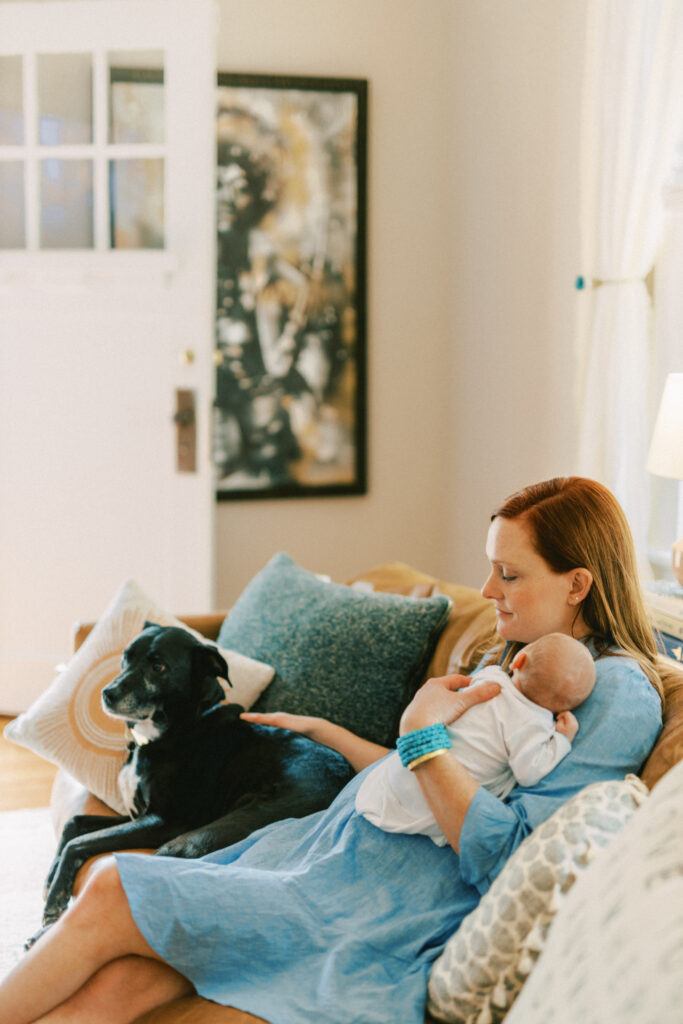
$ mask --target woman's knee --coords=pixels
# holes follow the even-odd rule
[[[93,865],[91,872],[79,898],[79,902],[104,903],[117,902],[125,898],[125,892],[122,885],[116,861],[113,856],[105,856]]]
[[[157,960],[161,959],[147,942],[137,925],[131,911],[115,858],[106,856],[94,869],[84,888],[72,907],[74,923],[96,934],[112,958],[132,954]]]
[[[97,924],[101,929],[103,923],[106,922],[107,930],[115,928],[121,917],[127,918],[130,914],[125,892],[119,874],[115,859],[111,856],[103,859],[96,865],[87,882],[73,904],[70,915],[74,924],[89,925]]]
[[[78,896],[83,890],[90,879],[100,868],[105,863],[111,862],[112,858],[111,854],[100,854],[88,859],[77,872],[73,888],[73,895]]]

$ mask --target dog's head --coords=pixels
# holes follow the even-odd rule
[[[122,657],[122,672],[102,690],[102,706],[111,715],[133,722],[146,722],[148,739],[156,738],[174,724],[182,724],[222,701],[225,695],[218,678],[225,679],[230,686],[227,664],[219,651],[212,645],[203,643],[186,630],[178,627],[164,627],[146,621],[144,630],[124,651]]]

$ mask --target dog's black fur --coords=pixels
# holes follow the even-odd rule
[[[227,665],[216,648],[198,641],[187,630],[147,623],[142,633],[124,650],[121,673],[102,690],[102,702],[108,712],[127,721],[130,728],[147,732],[129,746],[129,755],[119,777],[122,793],[129,804],[131,818],[77,815],[66,824],[47,882],[43,925],[48,926],[56,921],[69,903],[77,870],[92,856],[121,849],[156,848],[157,854],[193,858],[233,844],[263,825],[287,817],[300,817],[327,807],[354,773],[343,756],[291,731],[247,723],[238,717],[243,709],[239,704],[221,704],[225,694],[217,678],[228,679]]]

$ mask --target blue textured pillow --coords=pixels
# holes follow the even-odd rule
[[[279,553],[251,580],[223,623],[218,644],[275,666],[276,676],[251,710],[297,713],[325,717],[376,743],[391,747],[396,737],[401,712],[420,683],[438,637],[447,620],[452,600],[444,596],[419,599],[384,593],[371,593],[324,581],[298,566],[287,554]]]

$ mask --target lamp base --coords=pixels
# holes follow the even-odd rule
[[[683,586],[683,538],[680,538],[672,547],[672,567],[674,576],[680,585]]]

